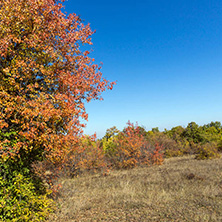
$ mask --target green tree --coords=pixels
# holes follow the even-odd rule
[[[199,125],[194,122],[190,122],[192,123],[189,123],[185,130],[184,129],[183,135],[189,142],[198,143],[204,142],[205,140],[203,133],[202,128],[198,126]]]
[[[184,133],[184,128],[181,126],[178,126],[174,127],[170,130],[167,131],[166,129],[165,134],[169,136],[171,138],[176,141],[176,142],[181,141],[183,133]]]
[[[106,130],[106,134],[105,134],[104,138],[108,140],[110,138],[116,135],[120,132],[117,128],[118,127],[114,126]]]
[[[160,132],[158,127],[154,127],[156,128],[152,128],[152,132],[156,133],[154,132]]]

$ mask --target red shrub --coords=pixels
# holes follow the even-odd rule
[[[141,165],[160,164],[163,162],[163,157],[161,152],[162,148],[162,147],[157,145],[153,148],[147,141],[144,134],[141,133],[141,129],[137,124],[135,125],[129,122],[127,124],[128,126],[120,133],[115,138],[114,142],[116,143],[115,149],[111,154],[105,155],[108,157],[108,161],[112,167],[117,168],[132,168]]]

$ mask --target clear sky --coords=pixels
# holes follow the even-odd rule
[[[165,128],[169,129],[178,125],[184,126],[193,121],[200,125],[214,121],[222,121],[222,0],[114,0],[110,1],[98,0],[70,0],[64,3],[69,14],[73,12],[78,15],[96,31],[92,39],[93,43],[91,56],[95,59],[97,63],[103,62],[102,70],[104,77],[117,83],[113,90],[103,93],[104,101],[93,101],[85,105],[90,118],[84,133],[89,134],[97,133],[98,137],[104,136],[106,129],[116,125],[121,131],[128,120],[135,122],[149,130],[154,127],[159,127],[161,131]]]

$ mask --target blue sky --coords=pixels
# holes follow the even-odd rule
[[[103,62],[102,70],[104,77],[112,81],[117,81],[117,84],[112,91],[106,91],[103,95],[104,101],[93,101],[85,105],[90,118],[84,133],[89,134],[97,133],[98,137],[102,137],[107,129],[114,126],[122,130],[128,120],[135,122],[149,130],[154,127],[159,127],[161,131],[165,128],[169,129],[178,125],[184,126],[193,121],[200,125],[214,121],[222,121],[222,11],[222,0],[133,0],[114,0],[110,1],[94,0],[75,1],[71,0],[64,3],[68,13],[75,13],[81,16],[85,24],[90,23],[92,28],[97,31],[92,38],[93,43],[91,57],[95,58],[97,63]]]

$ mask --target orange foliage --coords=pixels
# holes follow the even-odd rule
[[[160,151],[163,151],[163,146],[162,146],[157,143],[156,142],[155,147],[151,156],[152,162],[154,164],[160,165],[162,164],[164,160],[163,157],[163,153]]]
[[[154,145],[148,141],[144,133],[141,133],[141,128],[137,124],[135,125],[129,122],[128,122],[126,128],[121,132],[117,135],[113,137],[112,142],[109,146],[104,149],[102,141],[96,139],[96,135],[91,136],[84,136],[80,137],[78,141],[74,143],[67,149],[60,166],[60,175],[64,176],[73,177],[78,175],[84,172],[101,172],[105,174],[112,168],[120,169],[133,168],[137,166],[149,165],[156,164],[162,164],[163,160],[163,147],[157,143]],[[45,169],[50,169],[49,167]]]
[[[104,173],[108,171],[106,162],[105,157],[105,153],[99,141],[96,141],[96,135],[92,135],[94,136],[83,136],[79,139],[77,143],[73,144],[72,145],[69,149],[62,163],[62,171],[64,175],[62,176],[67,176],[71,177],[76,176],[86,171],[89,172],[95,172],[99,171]]]
[[[161,164],[163,161],[163,154],[161,153],[162,147],[157,144],[156,144],[154,149],[153,149],[151,144],[146,140],[145,136],[142,132],[141,134],[141,129],[137,124],[135,125],[129,122],[126,124],[128,125],[115,139],[116,146],[115,150],[108,154],[107,156],[109,157],[108,161],[110,162],[111,166],[111,167],[122,168],[132,168],[137,166],[140,165]]]
[[[10,158],[19,158],[26,156],[32,159],[36,157],[46,156],[53,161],[60,161],[61,157],[66,155],[65,150],[75,139],[82,131],[84,124],[80,123],[80,119],[87,120],[87,114],[85,110],[84,102],[93,99],[101,99],[100,93],[107,89],[112,89],[114,83],[110,83],[102,77],[99,66],[93,63],[94,60],[88,57],[89,51],[81,51],[80,45],[85,44],[92,45],[91,36],[93,33],[89,25],[84,25],[76,14],[65,15],[62,11],[62,5],[56,0],[8,0],[0,2],[0,110],[0,130],[3,136],[0,143],[0,157],[5,159]],[[8,132],[13,133],[9,136],[4,136]]]

